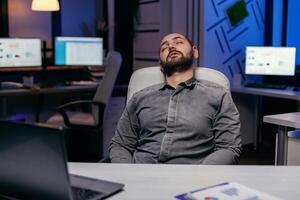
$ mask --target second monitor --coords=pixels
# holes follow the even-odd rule
[[[290,76],[295,76],[295,55],[296,49],[293,47],[270,47],[262,46],[258,47],[252,46],[248,46],[250,47],[246,47],[246,55],[245,74],[250,75],[267,75]]]
[[[98,66],[103,65],[103,39],[94,37],[55,37],[55,65],[90,66]]]

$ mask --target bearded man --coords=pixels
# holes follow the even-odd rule
[[[237,163],[241,150],[240,125],[239,114],[233,102],[229,91],[218,85],[208,81],[199,81],[194,76],[194,72],[193,61],[198,58],[198,50],[189,39],[178,33],[172,33],[164,36],[160,44],[159,53],[161,69],[165,76],[165,83],[151,86],[144,89],[134,94],[124,111],[118,123],[117,129],[110,145],[110,160],[114,163],[162,163],[185,164],[233,164]]]

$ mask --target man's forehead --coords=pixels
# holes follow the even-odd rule
[[[172,33],[167,35],[161,40],[161,44],[169,40],[177,39],[178,38],[185,39],[186,41],[186,37],[178,33]]]

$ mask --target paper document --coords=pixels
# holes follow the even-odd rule
[[[255,189],[253,189],[238,183],[233,182],[231,183],[223,183],[216,185],[211,186],[194,191],[187,193],[175,196],[177,199],[184,200],[283,200],[281,199],[273,196],[269,194],[264,193]]]

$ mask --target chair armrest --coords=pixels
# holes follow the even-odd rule
[[[102,120],[102,116],[104,113],[105,104],[103,104],[103,103],[91,100],[77,100],[79,101],[75,101],[64,104],[56,108],[57,111],[62,115],[64,122],[64,124],[68,127],[81,127],[84,125],[79,125],[73,124],[71,123],[66,111],[67,111],[68,108],[74,107],[80,105],[88,104],[90,105],[94,105],[98,107],[99,109],[99,121]]]
[[[80,105],[89,104],[93,104],[99,106],[102,104],[104,104],[96,101],[90,100],[77,100],[79,101],[74,101],[66,103],[66,104],[61,105],[55,109],[59,110],[63,110],[67,108],[76,106]]]
[[[111,161],[109,157],[110,156],[106,156],[104,157],[101,159],[100,159],[99,163],[111,163]]]

